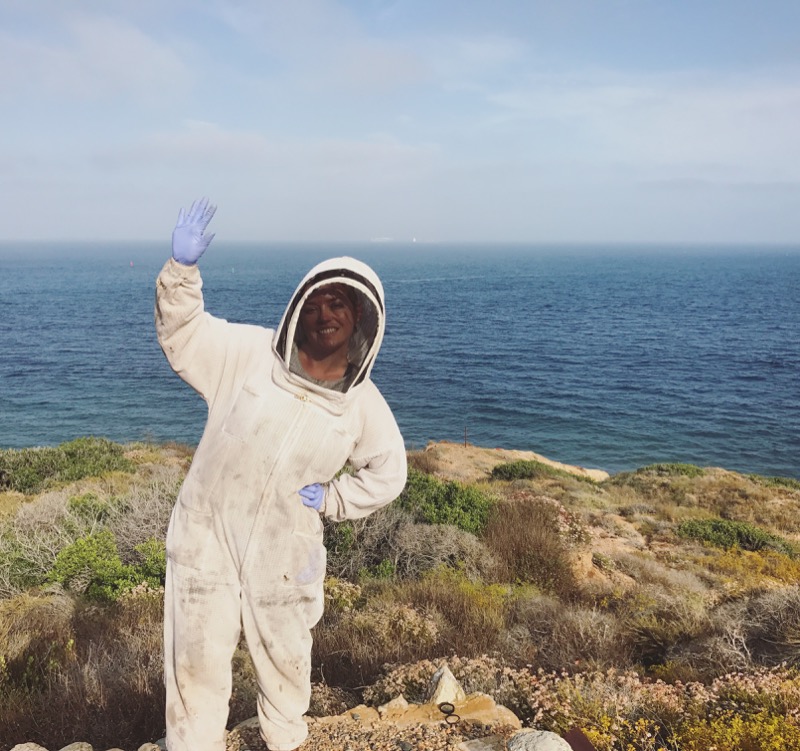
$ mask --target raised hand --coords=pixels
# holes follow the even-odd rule
[[[207,197],[193,202],[187,215],[182,207],[172,236],[172,256],[178,262],[185,265],[194,265],[205,251],[214,237],[214,233],[204,235],[205,230],[215,213],[217,206],[210,205]]]

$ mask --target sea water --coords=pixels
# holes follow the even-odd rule
[[[275,327],[298,281],[315,262],[331,256],[352,255],[372,265],[383,280],[387,303],[387,333],[372,376],[393,410],[409,449],[437,439],[535,451],[560,461],[617,472],[656,462],[686,462],[770,475],[800,477],[800,247],[527,246],[396,244],[254,246],[215,242],[201,261],[207,311],[229,320]],[[83,435],[104,436],[117,441],[154,440],[197,444],[206,416],[206,404],[171,371],[156,341],[153,323],[154,281],[169,252],[166,245],[5,244],[0,247],[0,448],[52,445]]]

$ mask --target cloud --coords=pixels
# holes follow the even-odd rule
[[[77,14],[66,19],[63,27],[46,35],[40,28],[36,36],[9,32],[0,32],[0,68],[5,72],[0,81],[0,95],[17,101],[20,97],[34,99],[41,96],[62,101],[125,100],[131,97],[143,102],[160,102],[175,95],[191,81],[190,72],[171,48],[157,41],[129,22],[108,17]]]
[[[313,90],[341,90],[366,93],[379,93],[418,82],[426,76],[423,63],[408,44],[375,37],[367,33],[358,17],[342,4],[325,0],[294,0],[290,3],[274,0],[260,1],[245,0],[235,3],[217,3],[214,11],[219,19],[249,45],[257,46],[260,57],[273,61],[272,74],[286,78],[294,85]]]
[[[541,153],[566,156],[592,164],[603,164],[623,172],[630,169],[676,177],[690,173],[695,177],[777,180],[800,178],[800,148],[796,134],[800,113],[800,76],[790,75],[713,76],[708,74],[641,76],[606,73],[532,78],[525,87],[514,87],[487,94],[487,100],[492,106],[491,125],[499,131],[540,133]]]
[[[367,168],[379,170],[428,157],[436,151],[432,146],[412,146],[390,136],[377,134],[365,139],[272,137],[252,130],[227,129],[218,124],[204,121],[187,121],[182,129],[156,133],[121,148],[99,152],[94,157],[97,164],[115,168],[140,166],[144,170],[154,164],[186,167],[197,163],[214,169],[223,168],[239,170],[247,166],[260,168],[270,163],[279,162],[283,165],[304,163],[318,170],[338,171],[345,167]]]

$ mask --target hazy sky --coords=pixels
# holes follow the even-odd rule
[[[220,206],[213,227],[225,240],[364,240],[384,236],[399,240],[800,242],[800,2],[796,0],[170,0],[0,0],[0,239],[168,240],[179,208],[204,194]]]

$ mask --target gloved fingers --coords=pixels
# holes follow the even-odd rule
[[[188,223],[193,225],[201,223],[203,216],[205,213],[208,206],[208,199],[204,197],[193,201],[187,217]]]
[[[214,238],[215,237],[215,233],[211,233],[210,235],[206,236],[203,237],[203,247],[207,249],[208,246]]]
[[[208,204],[204,209],[201,217],[198,223],[199,223],[203,230],[207,227],[208,224],[214,216],[217,206]]]
[[[308,499],[312,499],[316,497],[319,492],[320,486],[318,484],[302,487],[298,492],[302,497]]]
[[[185,224],[186,219],[185,216],[185,212],[183,208],[181,208],[179,212],[179,215],[176,224],[176,228],[181,226]]]

